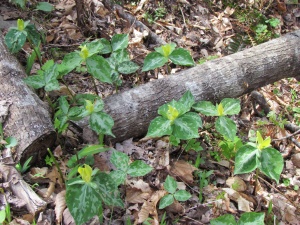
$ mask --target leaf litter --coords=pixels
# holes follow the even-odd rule
[[[158,210],[158,202],[166,193],[162,185],[168,175],[173,176],[178,182],[182,182],[179,186],[190,191],[192,198],[183,204],[177,202],[166,208],[168,224],[196,224],[207,224],[210,220],[226,213],[230,213],[239,217],[242,212],[265,211],[272,205],[274,214],[281,223],[298,224],[299,218],[300,154],[299,148],[300,136],[295,134],[300,123],[300,110],[293,116],[289,107],[295,110],[299,107],[299,82],[293,79],[286,79],[261,88],[258,92],[267,100],[267,106],[275,115],[266,114],[264,110],[266,106],[258,103],[249,95],[242,96],[242,111],[239,117],[235,119],[239,127],[239,132],[246,137],[250,130],[260,129],[274,140],[273,145],[283,154],[285,161],[285,167],[281,176],[286,183],[277,184],[262,177],[259,181],[258,185],[254,185],[254,173],[233,176],[232,162],[228,160],[219,161],[216,154],[219,150],[214,141],[214,137],[210,133],[200,132],[200,139],[204,148],[201,154],[202,162],[197,169],[189,162],[194,162],[197,153],[191,151],[183,153],[179,147],[170,147],[168,139],[134,141],[130,139],[115,145],[116,149],[128,155],[132,161],[141,159],[155,169],[143,178],[127,178],[125,183],[121,188],[121,193],[124,197],[127,207],[123,210],[106,208],[103,213],[104,217],[104,224],[123,224],[129,217],[133,224],[144,223],[150,216],[152,224],[160,224],[164,210]],[[227,54],[227,48],[239,31],[245,29],[245,24],[239,24],[234,16],[235,9],[228,7],[224,8],[221,1],[214,0],[209,5],[199,1],[179,1],[171,0],[159,2],[150,0],[124,2],[119,6],[112,9],[108,7],[110,1],[84,1],[90,10],[88,29],[92,35],[109,39],[114,33],[128,33],[130,37],[129,50],[130,56],[136,63],[141,64],[148,53],[165,42],[172,42],[190,51],[195,61],[212,56],[222,57]],[[85,39],[85,33],[76,25],[77,15],[74,0],[52,1],[56,9],[49,21],[38,22],[40,14],[34,13],[35,23],[47,31],[44,50],[53,49],[52,53],[46,53],[49,59],[54,57],[59,59],[71,49],[76,49]],[[63,184],[57,169],[54,167],[48,170],[33,167],[29,175],[28,182],[41,184],[39,188],[46,187],[42,193],[54,207],[49,204],[48,209],[39,215],[38,224],[49,221],[66,224],[74,224],[74,220],[65,206]],[[281,24],[277,32],[285,33],[299,28],[299,10],[292,5],[270,4],[260,1],[262,5],[270,10],[270,15],[279,19]],[[152,72],[140,73],[136,76],[123,76],[124,82],[121,91],[167,75],[167,68],[163,67]],[[90,93],[93,86],[90,79],[77,73],[72,73],[65,78],[73,92]],[[95,166],[104,171],[109,171],[114,168],[109,159],[111,153],[105,152],[95,155]],[[0,8],[4,20],[28,17],[27,13],[14,9]],[[90,141],[71,131],[65,138],[65,146],[80,148],[81,140]],[[208,184],[200,189],[199,179],[194,172],[214,170],[208,178]],[[54,155],[59,158],[62,171],[66,172],[67,153],[61,148],[57,148]],[[113,94],[115,89],[109,85],[97,83],[97,88],[103,97]],[[241,1],[240,6],[245,8],[245,4],[259,4],[254,1]],[[130,18],[140,21],[145,25],[133,26]],[[290,129],[287,123],[296,124],[296,130]],[[33,179],[35,174],[43,175],[37,181]],[[171,68],[177,71],[184,68]],[[203,201],[198,201],[201,194]],[[204,123],[210,123],[209,118]],[[286,121],[284,115],[288,115]],[[24,213],[23,219],[27,218]]]

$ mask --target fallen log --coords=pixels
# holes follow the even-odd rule
[[[31,156],[33,156],[31,164],[38,159],[43,159],[43,157],[47,152],[47,148],[52,146],[55,140],[56,136],[46,104],[23,82],[23,78],[26,77],[25,71],[15,57],[10,54],[5,45],[1,32],[0,34],[0,102],[6,110],[0,116],[0,121],[3,126],[5,136],[12,136],[16,138],[19,144],[16,147],[15,162],[19,161],[23,162]]]
[[[113,132],[116,137],[115,139],[107,138],[107,142],[116,143],[134,137],[141,137],[146,134],[150,121],[157,116],[157,111],[158,107],[174,99],[179,99],[187,90],[191,91],[197,101],[202,100],[208,100],[216,102],[226,97],[230,97],[234,98],[250,92],[256,89],[284,78],[291,77],[300,78],[300,30],[299,30],[246,50],[221,58],[213,60],[186,70],[174,75],[171,75],[166,78],[153,81],[122,93],[110,96],[105,99],[105,111],[112,116],[115,122]]]

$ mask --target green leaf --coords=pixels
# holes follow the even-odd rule
[[[12,3],[15,4],[23,9],[25,9],[25,0],[13,0]]]
[[[155,69],[164,65],[164,64],[168,62],[168,58],[164,57],[164,56],[157,52],[150,52],[146,57],[144,61],[144,64],[142,70],[143,72]]]
[[[66,98],[66,96],[61,96],[58,101],[59,101],[59,106],[63,113],[66,115],[68,114],[69,108],[70,106]]]
[[[99,54],[107,54],[112,52],[112,48],[110,43],[107,39],[103,38],[101,38],[100,41],[103,46],[102,50],[101,48]]]
[[[124,207],[124,204],[121,198],[120,199],[120,194],[116,187],[115,181],[112,179],[110,175],[102,172],[98,173],[93,177],[93,182],[95,182],[96,183],[99,190],[99,193],[103,202],[107,205],[112,206]]]
[[[186,201],[192,197],[190,193],[185,190],[179,190],[175,192],[174,197],[177,201]]]
[[[189,112],[181,116],[174,121],[173,129],[173,133],[172,134],[176,137],[183,140],[186,140],[199,137],[198,128],[202,126],[202,122],[201,119],[197,113],[191,112]]]
[[[111,178],[114,180],[115,184],[116,188],[117,187],[122,184],[124,184],[125,180],[126,180],[126,176],[127,176],[126,172],[119,170],[113,170],[115,171],[111,171],[110,174]]]
[[[158,114],[162,115],[163,117],[168,118],[170,113],[170,106],[178,111],[178,115],[177,117],[182,115],[189,111],[189,109],[183,103],[172,100],[172,101],[159,107],[158,112]]]
[[[174,198],[173,195],[169,194],[165,196],[160,199],[159,208],[160,209],[162,209],[170,205],[174,202]]]
[[[39,10],[46,12],[50,12],[54,10],[54,6],[51,4],[47,2],[38,2],[37,6],[36,4],[36,9]]]
[[[217,218],[210,220],[210,224],[213,225],[235,225],[237,224],[235,220],[235,217],[233,215],[227,214],[222,216],[221,216]]]
[[[88,165],[84,164],[86,165],[82,165],[84,166],[78,168],[78,172],[81,176],[82,180],[86,182],[87,183],[89,183],[91,181],[92,175],[92,168]]]
[[[27,37],[34,46],[35,47],[39,46],[39,45],[41,41],[41,36],[37,29],[36,29],[35,25],[31,24],[28,24],[25,28],[26,33],[27,31]]]
[[[284,163],[282,155],[276,149],[272,148],[264,148],[261,152],[260,163],[258,168],[266,175],[270,178],[276,180],[277,183],[279,183],[280,175],[282,172],[284,165]]]
[[[190,111],[191,107],[194,105],[195,101],[194,97],[191,92],[192,91],[186,91],[182,97],[180,98],[178,102],[182,104],[183,104],[187,111]]]
[[[189,66],[193,66],[195,64],[193,59],[189,51],[186,50],[182,48],[177,48],[179,49],[175,49],[169,56],[169,58],[174,64],[178,65]]]
[[[29,76],[25,78],[24,79],[25,83],[30,86],[34,88],[34,89],[38,89],[44,87],[45,85],[45,83],[44,76],[40,75],[33,75]]]
[[[0,222],[1,224],[5,221],[6,217],[6,213],[4,208],[3,210],[0,210]]]
[[[82,158],[87,156],[92,155],[103,152],[111,150],[111,148],[106,148],[102,146],[104,145],[90,145],[92,146],[87,146],[80,150],[77,154],[78,155],[74,155],[69,159],[67,164],[69,168],[75,167],[77,162],[77,158],[78,156],[78,160],[82,159]]]
[[[268,137],[264,140],[262,137],[262,136],[258,130],[256,136],[257,147],[260,151],[261,150],[265,148],[270,146],[271,144],[271,139],[272,138]]]
[[[31,51],[33,52],[28,56],[26,66],[26,74],[29,75],[30,75],[31,70],[36,58],[37,58],[36,52],[35,51]]]
[[[144,162],[140,160],[137,160],[130,164],[127,172],[130,176],[134,177],[143,176],[147,174],[152,171],[153,168],[152,167],[148,165]]]
[[[101,198],[98,192],[87,183],[83,184],[76,184],[69,186],[67,186],[66,199],[66,203],[68,208],[76,223],[77,224],[82,224],[86,222],[99,213],[101,202]],[[73,182],[75,180],[70,180],[69,183]]]
[[[11,148],[17,145],[18,143],[17,139],[14,137],[7,137],[5,140],[7,144],[5,144],[6,149],[7,148]]]
[[[237,129],[236,124],[231,119],[224,116],[221,116],[217,118],[215,125],[216,130],[222,135],[227,138],[233,141],[234,141],[235,135],[236,137]]]
[[[159,53],[163,56],[167,58],[169,57],[171,53],[175,50],[176,46],[176,44],[174,43],[168,43],[168,44],[155,48],[155,51]]]
[[[135,72],[139,69],[139,66],[135,63],[131,61],[125,61],[119,64],[117,69],[119,73],[124,74],[131,74]]]
[[[172,131],[171,121],[163,117],[159,116],[152,120],[149,126],[147,135],[145,136],[150,137],[160,137],[165,135],[169,135],[173,132]]]
[[[88,50],[88,57],[90,57],[95,54],[98,54],[101,50],[103,47],[103,45],[100,39],[97,39],[93,41],[86,44],[86,46]]]
[[[115,137],[112,132],[112,128],[114,124],[114,121],[111,116],[103,112],[96,112],[90,115],[89,124],[91,128],[91,129],[97,132],[97,134],[104,134],[109,135],[113,137]]]
[[[126,49],[121,49],[117,51],[112,53],[109,59],[113,60],[115,62],[111,63],[111,66],[114,65],[113,69],[115,69],[117,65],[121,63],[126,61],[130,61],[130,58],[128,53]]]
[[[22,48],[26,41],[26,35],[24,32],[14,29],[10,29],[12,30],[9,30],[5,37],[5,44],[6,44],[8,48],[11,53],[16,53]]]
[[[111,157],[110,156],[110,161],[116,168],[121,170],[125,172],[127,172],[127,170],[129,166],[129,157],[124,153],[117,151],[113,151]]]
[[[220,104],[222,104],[224,111],[224,115],[234,115],[239,113],[241,109],[240,104],[240,100],[238,99],[228,98],[224,98],[221,102]]]
[[[92,55],[94,56],[89,57],[86,62],[87,66],[88,72],[92,74],[93,76],[94,77],[102,82],[112,83],[111,74],[112,71],[110,66],[108,62],[101,56],[96,55]]]
[[[216,106],[214,105],[209,101],[201,101],[193,105],[193,108],[198,112],[199,112],[204,115],[209,116],[218,116],[218,112]]]
[[[240,225],[254,225],[252,224],[259,225],[264,225],[264,220],[265,214],[263,213],[250,212],[246,212],[241,215],[240,219],[237,224]]]
[[[174,194],[177,188],[177,184],[176,180],[172,177],[168,175],[164,183],[164,189],[169,192],[169,193]]]
[[[80,66],[83,60],[79,53],[80,52],[72,52],[66,55],[65,56],[62,62],[58,67],[58,69],[60,76],[66,75],[78,66]]]
[[[116,50],[124,49],[128,47],[128,44],[129,38],[127,34],[116,34],[112,37],[111,42],[111,43],[113,51],[118,51]]]
[[[53,64],[50,68],[44,71],[45,85],[45,91],[50,92],[48,91],[58,90],[60,87],[57,78],[59,74],[57,67],[57,64]]]
[[[257,168],[257,151],[259,151],[258,149],[252,146],[249,145],[245,145],[240,148],[237,151],[235,158],[235,165],[234,174],[242,174],[251,172]]]

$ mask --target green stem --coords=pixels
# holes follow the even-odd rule
[[[99,144],[103,146],[104,144],[104,134],[100,133],[99,136]]]
[[[62,78],[61,79],[63,83],[66,87],[68,92],[74,101],[74,96],[69,87],[65,80]]]
[[[57,161],[49,148],[47,148],[47,150],[51,158],[52,158],[55,165],[58,170],[59,173],[61,177],[63,183],[65,183],[65,181],[61,170]]]
[[[47,93],[45,95],[48,102],[48,103],[54,112],[55,108],[55,107]]]
[[[31,47],[34,51],[35,52],[39,62],[41,68],[42,66],[42,61],[40,51],[40,49],[38,53],[37,51],[33,44],[29,38],[27,38],[28,41]],[[37,47],[39,47],[38,45]]]
[[[97,95],[98,97],[99,95],[96,85],[95,79],[92,75],[92,80],[95,90],[95,91]]]

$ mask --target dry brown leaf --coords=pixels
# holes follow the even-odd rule
[[[185,182],[189,184],[193,183],[193,172],[198,169],[196,168],[187,162],[182,160],[178,160],[180,161],[177,161],[171,165],[170,173],[174,176],[176,176],[178,177]]]
[[[140,223],[144,222],[149,216],[150,215],[152,216],[154,224],[159,224],[158,221],[158,216],[156,206],[158,202],[167,192],[164,190],[160,190],[158,191],[157,191],[152,195],[148,201],[144,202],[144,203],[139,213],[138,214],[138,221],[136,222]]]
[[[130,203],[144,203],[148,198],[149,200],[150,194],[151,193],[144,192],[135,188],[127,188],[126,191],[126,196],[125,200]]]
[[[56,223],[59,224],[62,222],[62,218],[64,210],[66,207],[66,203],[65,199],[66,191],[64,190],[62,191],[56,195],[55,202],[55,211],[56,219]]]
[[[230,177],[226,180],[226,184],[231,188],[237,191],[242,192],[246,190],[247,188],[247,186],[245,182],[239,177],[235,176],[236,177]]]
[[[236,191],[230,188],[223,188],[223,190],[227,193],[229,198],[234,201],[238,203],[238,209],[245,212],[251,212],[250,206],[250,202],[244,198]]]
[[[60,175],[56,167],[54,165],[52,168],[52,171],[45,176],[50,179],[52,182],[57,183],[61,186],[59,187],[63,187],[64,185],[64,184]]]

